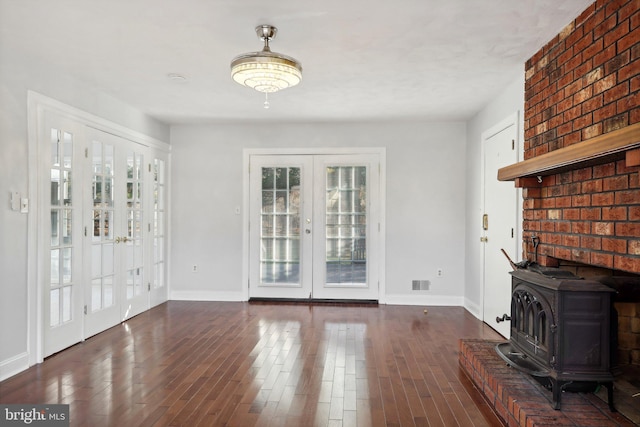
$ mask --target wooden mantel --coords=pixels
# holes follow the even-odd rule
[[[628,166],[640,166],[640,122],[590,139],[585,141],[544,154],[521,162],[504,167],[498,170],[498,181],[512,181],[518,178],[544,176],[597,164],[606,163],[613,160],[625,158]]]

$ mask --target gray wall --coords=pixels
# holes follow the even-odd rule
[[[391,123],[227,125],[205,126],[176,126],[172,128],[172,197],[171,294],[173,298],[208,299],[213,295],[236,294],[242,292],[242,219],[234,213],[234,207],[242,205],[242,153],[245,148],[378,147],[386,147],[387,164],[386,235],[386,294],[379,297],[388,303],[462,305],[464,282],[463,256],[464,252],[465,172],[465,123],[438,123],[397,122]],[[430,291],[416,294],[410,290],[412,279],[432,280]],[[198,274],[191,273],[192,263],[202,266]],[[437,268],[443,268],[443,277],[436,277]]]

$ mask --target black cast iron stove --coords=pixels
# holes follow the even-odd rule
[[[511,272],[512,282],[511,316],[504,315],[502,320],[511,320],[510,341],[496,345],[497,352],[508,364],[533,376],[552,391],[554,409],[560,409],[561,391],[566,390],[584,390],[592,386],[603,385],[607,387],[610,410],[615,411],[613,404],[613,377],[611,373],[612,307],[612,296],[615,291],[599,282],[581,279],[566,271],[534,265]]]

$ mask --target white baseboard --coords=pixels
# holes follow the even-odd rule
[[[480,308],[480,306],[474,302],[469,300],[470,299],[465,298],[464,301],[464,306],[470,313],[474,315],[477,319],[482,320],[482,316]]]
[[[407,294],[394,294],[390,295],[386,295],[381,303],[392,305],[416,305],[439,306],[463,306],[464,301],[463,297],[453,296],[443,296]]]
[[[169,295],[169,300],[192,301],[210,301],[233,302],[246,301],[246,298],[244,297],[242,292],[222,291],[171,291]]]
[[[23,371],[29,368],[29,354],[26,352],[24,352],[6,360],[0,361],[0,382]]]

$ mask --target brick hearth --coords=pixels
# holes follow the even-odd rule
[[[596,426],[600,427],[615,426],[631,426],[635,425],[618,413],[612,413],[604,402],[591,393],[562,393],[561,410],[553,410],[551,392],[545,389],[530,376],[508,366],[497,354],[494,348],[499,341],[461,339],[460,344],[459,363],[465,372],[483,394],[488,402],[507,426],[535,427],[548,426]]]

